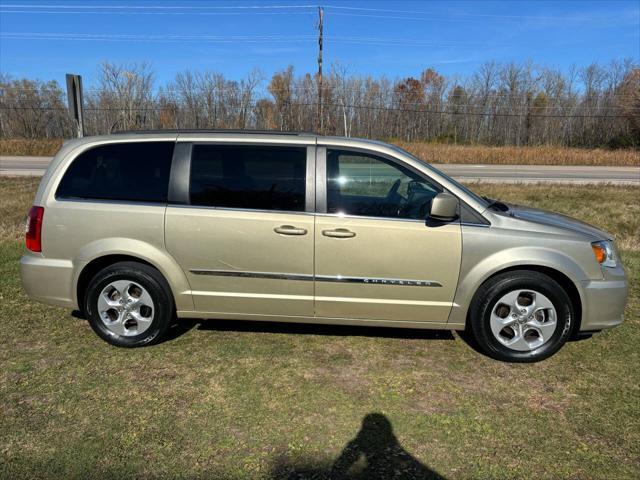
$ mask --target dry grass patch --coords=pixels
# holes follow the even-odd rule
[[[589,185],[559,185],[539,184],[533,185],[473,183],[467,185],[476,192],[482,195],[507,202],[549,210],[565,214],[596,226],[612,234],[616,240],[618,249],[636,251],[640,250],[640,188],[635,186]]]
[[[531,147],[466,145],[435,144],[420,142],[410,142],[394,141],[394,143],[429,163],[438,164],[481,164],[520,165],[573,165],[596,166],[640,166],[640,151],[633,149],[620,149],[616,150],[572,148],[555,146],[541,146]]]
[[[407,150],[427,162],[437,164],[471,164],[532,165],[579,165],[602,166],[640,166],[640,151],[636,149],[601,149],[573,148],[558,146],[540,146],[530,147],[438,144],[422,142],[408,142],[392,140],[391,142]],[[0,139],[0,155],[15,156],[52,156],[62,147],[63,139],[6,139]]]
[[[7,240],[15,240],[23,238],[27,214],[35,195],[35,192],[40,182],[40,178],[30,177],[14,178],[4,177],[0,176],[0,239]]]
[[[0,139],[0,155],[15,156],[52,156],[62,147],[63,139],[5,139]]]

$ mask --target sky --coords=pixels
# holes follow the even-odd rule
[[[324,8],[324,71],[336,63],[349,73],[397,78],[419,75],[428,66],[448,76],[468,76],[484,62],[530,61],[567,70],[571,66],[629,58],[640,61],[640,0],[618,1],[330,1],[320,3],[288,0],[260,1],[131,0],[127,1],[55,0],[0,0],[0,72],[11,76],[57,80],[64,86],[64,73],[82,74],[85,87],[96,81],[100,62],[107,61],[123,64],[147,61],[155,72],[156,85],[164,84],[186,69],[219,72],[232,79],[240,79],[257,67],[267,80],[272,73],[292,65],[298,74],[317,71],[318,4]]]

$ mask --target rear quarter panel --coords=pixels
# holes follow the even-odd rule
[[[55,193],[59,183],[68,167],[79,154],[93,147],[110,143],[168,141],[176,141],[176,134],[156,134],[143,137],[133,134],[118,136],[90,137],[66,143],[52,161],[39,186],[34,204],[45,207],[42,232],[43,252],[35,255],[52,261],[71,262],[72,274],[63,280],[70,284],[57,290],[68,292],[68,305],[77,306],[77,282],[83,268],[93,260],[106,255],[120,254],[138,258],[152,264],[164,275],[174,294],[177,309],[194,310],[187,279],[177,263],[165,250],[164,228],[166,205],[162,204],[90,200],[56,200]]]

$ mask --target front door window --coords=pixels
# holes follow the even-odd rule
[[[327,154],[327,212],[358,216],[410,219],[425,219],[429,212],[432,199],[441,192],[441,188],[408,169],[382,158],[354,151],[328,149]]]

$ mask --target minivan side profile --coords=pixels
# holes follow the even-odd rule
[[[136,347],[158,342],[176,318],[228,319],[438,329],[467,330],[486,354],[503,361],[534,362],[556,353],[570,337],[614,327],[622,322],[628,284],[610,234],[563,215],[487,200],[399,147],[373,141],[292,133],[213,131],[128,132],[68,141],[51,162],[41,182],[28,217],[25,253],[21,259],[21,276],[26,293],[35,300],[82,311],[98,336],[115,346]]]

